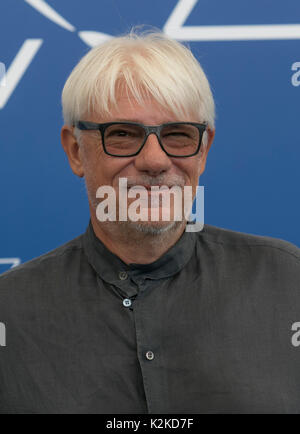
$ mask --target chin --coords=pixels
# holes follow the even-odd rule
[[[169,231],[176,230],[181,224],[182,226],[182,221],[169,221],[147,222],[142,222],[140,221],[136,222],[132,221],[128,221],[127,223],[128,227],[129,228],[133,229],[138,232],[151,235],[157,235],[168,232]]]

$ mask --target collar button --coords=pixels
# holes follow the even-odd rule
[[[124,307],[130,307],[132,305],[132,301],[129,299],[124,299],[123,302]]]
[[[128,277],[128,275],[126,271],[120,271],[119,274],[119,279],[122,280],[126,280]]]

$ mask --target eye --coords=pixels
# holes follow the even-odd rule
[[[197,137],[198,131],[196,127],[192,125],[188,124],[174,124],[170,125],[166,125],[163,129],[162,133],[162,137],[168,139],[166,138],[175,139],[175,138],[182,139],[193,139]]]
[[[168,133],[164,135],[166,136],[187,136],[185,137],[189,136],[186,132],[182,131],[171,131],[173,132],[168,132]]]
[[[128,135],[129,133],[129,132],[125,130],[120,129],[116,130],[118,129],[111,131],[109,131],[108,136],[119,136],[123,137]]]
[[[128,137],[129,138],[134,137],[138,137],[143,136],[144,132],[144,130],[137,126],[133,125],[128,125],[116,124],[118,125],[113,125],[107,128],[106,133],[106,137],[119,138],[124,138]]]
[[[175,131],[170,131],[166,132],[161,136],[164,138],[172,137],[176,137],[181,138],[179,137],[190,138],[191,136],[191,134],[190,133],[186,131],[182,131],[174,130]]]

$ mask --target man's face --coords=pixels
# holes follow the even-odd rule
[[[163,150],[154,134],[150,135],[140,153],[132,157],[114,157],[106,154],[103,149],[99,131],[82,132],[82,146],[81,150],[83,171],[87,188],[91,210],[94,214],[99,200],[95,198],[97,189],[101,186],[111,186],[115,189],[118,205],[119,185],[119,178],[127,178],[128,187],[156,185],[179,186],[192,186],[195,195],[199,177],[204,170],[208,149],[192,157],[184,158],[169,157]],[[141,105],[125,91],[117,95],[117,108],[111,111],[110,116],[102,117],[95,115],[88,119],[81,119],[99,123],[119,121],[128,121],[137,122],[147,125],[158,125],[163,123],[181,121],[199,122],[199,120],[191,117],[184,119],[178,119],[170,112],[159,106],[152,97],[146,96]],[[151,195],[149,191],[148,221],[138,222],[130,222],[131,227],[153,230],[160,228],[166,230],[175,226],[178,222],[174,223],[174,203],[171,199],[171,217],[169,221],[162,221],[162,202],[160,202],[159,221],[151,221]],[[137,199],[128,199],[129,204]],[[184,220],[179,224],[185,224]]]

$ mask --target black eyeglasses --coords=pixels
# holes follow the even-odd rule
[[[150,134],[155,134],[161,147],[166,154],[171,157],[190,157],[196,155],[199,151],[201,146],[203,134],[207,127],[207,123],[181,122],[171,122],[155,126],[149,126],[133,122],[124,122],[96,123],[84,121],[79,121],[74,124],[79,130],[99,130],[101,134],[103,148],[105,153],[111,156],[120,157],[127,157],[136,156],[142,149],[145,144],[147,139]]]

